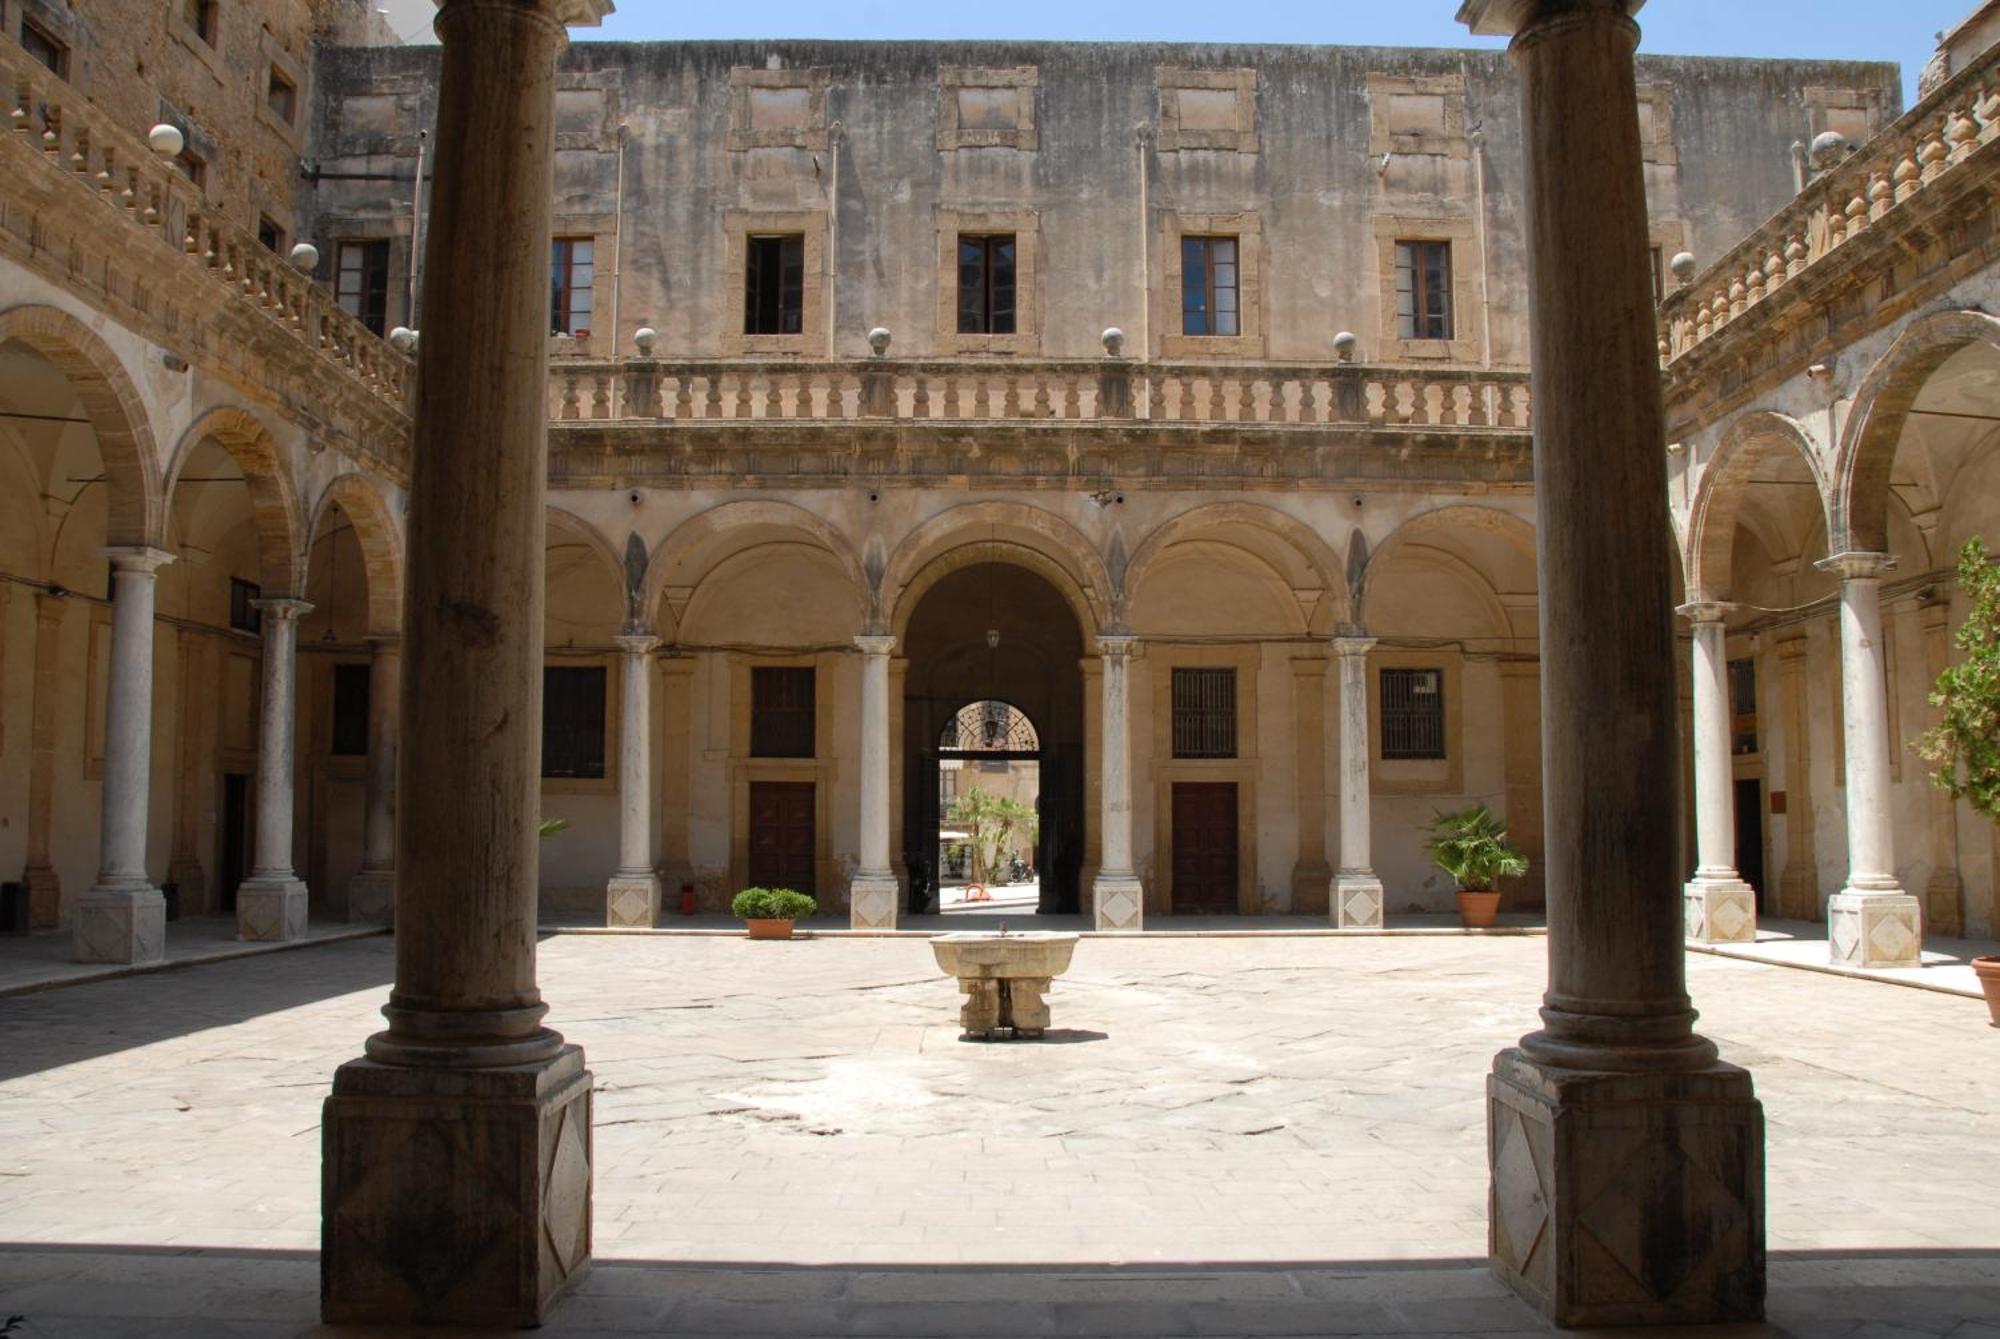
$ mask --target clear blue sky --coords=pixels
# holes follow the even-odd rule
[[[980,38],[1304,43],[1441,46],[1499,45],[1473,39],[1454,20],[1457,0],[1127,0],[1116,5],[1099,0],[1019,0],[971,5],[879,0],[764,0],[758,3],[690,4],[683,0],[618,0],[619,11],[597,32],[577,35],[618,40],[811,37],[849,39],[927,39]],[[1975,8],[1975,0],[1652,0],[1641,13],[1644,50],[1676,54],[1893,60],[1903,65],[1906,106],[1914,97],[1915,77],[1934,48],[1933,33],[1952,26]]]

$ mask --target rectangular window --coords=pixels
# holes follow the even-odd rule
[[[21,21],[20,42],[31,57],[61,78],[68,78],[68,47],[31,19],[24,16]]]
[[[1380,676],[1381,757],[1385,760],[1441,760],[1446,758],[1444,722],[1444,672],[1440,669],[1384,668]]]
[[[368,729],[371,706],[371,667],[364,664],[341,664],[333,667],[332,735],[330,753],[335,756],[365,756],[368,752]]]
[[[1172,672],[1172,757],[1188,759],[1228,759],[1237,757],[1236,722],[1236,671],[1230,668],[1176,668]]]
[[[1238,267],[1239,246],[1237,237],[1191,235],[1182,237],[1183,334],[1233,336],[1240,334]]]
[[[1650,266],[1654,297],[1656,305],[1664,300],[1665,292],[1662,247],[1654,246],[1649,249]]]
[[[964,334],[1009,335],[1016,333],[1015,277],[1016,273],[1016,239],[1013,234],[987,235],[960,234],[958,246],[958,332]]]
[[[267,87],[267,104],[271,112],[287,125],[293,124],[297,105],[297,89],[293,81],[274,65],[269,69]]]
[[[185,148],[175,160],[174,165],[185,176],[198,187],[205,187],[206,171],[206,161],[190,148]]]
[[[1453,338],[1451,283],[1451,243],[1432,241],[1397,241],[1396,246],[1396,290],[1399,338],[1410,340],[1449,340]]]
[[[218,44],[217,0],[182,0],[182,10],[185,23],[199,37],[211,46]]]
[[[281,226],[267,216],[259,216],[257,232],[258,241],[266,248],[274,253],[282,253],[284,248],[285,234]]]
[[[255,634],[261,632],[261,612],[254,607],[254,602],[261,599],[261,588],[258,584],[231,577],[229,593],[229,626],[234,630]]]
[[[588,335],[592,329],[594,296],[594,240],[590,238],[555,238],[553,244],[551,279],[551,332],[576,336]]]
[[[752,709],[751,756],[781,758],[810,758],[815,756],[815,670],[811,667],[752,667]]]
[[[1759,750],[1759,739],[1755,663],[1750,657],[1728,661],[1727,669],[1731,716],[1731,748],[1734,755],[1756,754]]]
[[[544,778],[601,779],[605,776],[606,670],[600,666],[545,666],[543,683],[542,774]]]
[[[804,234],[749,237],[747,246],[745,320],[744,333],[750,335],[797,335],[802,329],[804,274]]]
[[[389,258],[389,242],[385,240],[341,242],[337,248],[335,285],[337,302],[342,309],[362,322],[373,334],[384,335],[386,324]]]

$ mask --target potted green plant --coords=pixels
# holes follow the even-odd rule
[[[1432,835],[1425,847],[1437,865],[1458,884],[1457,900],[1462,921],[1466,928],[1484,928],[1493,925],[1499,906],[1498,879],[1525,874],[1530,863],[1520,851],[1508,843],[1504,822],[1483,803],[1455,813],[1439,813],[1430,827]]]
[[[746,922],[749,939],[791,939],[796,919],[814,914],[817,909],[816,901],[812,897],[790,889],[772,889],[752,887],[737,893],[731,903],[732,913]]]

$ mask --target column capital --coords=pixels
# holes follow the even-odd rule
[[[1364,657],[1377,645],[1377,639],[1371,636],[1343,634],[1330,640],[1329,645],[1341,658]]]
[[[855,637],[852,642],[865,656],[890,656],[896,647],[897,639],[890,635],[869,634]]]
[[[654,650],[661,644],[661,638],[651,634],[621,634],[614,639],[625,654],[644,655]]]
[[[1476,35],[1495,36],[1513,36],[1542,23],[1572,16],[1581,16],[1597,13],[1629,18],[1641,9],[1646,0],[1463,0],[1456,18]]]
[[[1692,601],[1676,607],[1675,612],[1695,625],[1722,623],[1730,612],[1737,607],[1733,603],[1718,601]]]
[[[1899,561],[1893,554],[1864,551],[1843,551],[1814,563],[1816,569],[1838,575],[1842,580],[1879,579],[1897,567]]]
[[[153,574],[160,568],[174,561],[176,556],[168,551],[150,546],[107,546],[101,551],[116,571]]]
[[[1099,636],[1096,640],[1096,648],[1100,657],[1119,658],[1129,658],[1137,653],[1140,643],[1139,638],[1128,634],[1110,634]]]
[[[311,611],[314,607],[310,602],[290,597],[259,598],[251,601],[251,605],[261,613],[282,621],[288,621],[298,618]]]

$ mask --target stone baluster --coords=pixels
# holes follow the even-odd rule
[[[369,637],[371,646],[367,768],[365,777],[363,866],[348,882],[348,921],[393,926],[395,921],[396,780],[400,733],[401,642],[399,636],[388,634]]]
[[[893,929],[897,923],[902,889],[890,861],[890,660],[897,639],[886,635],[864,635],[854,640],[862,654],[861,747],[859,837],[859,866],[850,882],[850,918],[853,929]]]
[[[1372,868],[1372,811],[1370,706],[1368,692],[1368,655],[1376,643],[1370,636],[1355,634],[1335,638],[1331,644],[1339,662],[1339,729],[1340,849],[1331,898],[1334,926],[1341,928],[1379,928],[1384,924],[1385,888]]]
[[[1754,941],[1756,924],[1755,893],[1735,869],[1735,828],[1725,604],[1692,603],[1679,610],[1693,625],[1693,731],[1697,848],[1697,870],[1684,889],[1686,937],[1702,943]]]
[[[1138,647],[1138,640],[1130,635],[1108,634],[1097,638],[1102,680],[1100,786],[1101,808],[1101,867],[1092,889],[1093,923],[1096,930],[1142,930],[1145,893],[1134,866],[1131,830],[1129,693],[1130,662]]]
[[[628,632],[617,639],[621,652],[620,749],[620,819],[619,862],[606,887],[606,922],[607,926],[651,928],[659,923],[661,887],[652,858],[651,750],[649,665],[651,652],[659,645],[659,638],[649,634]]]

